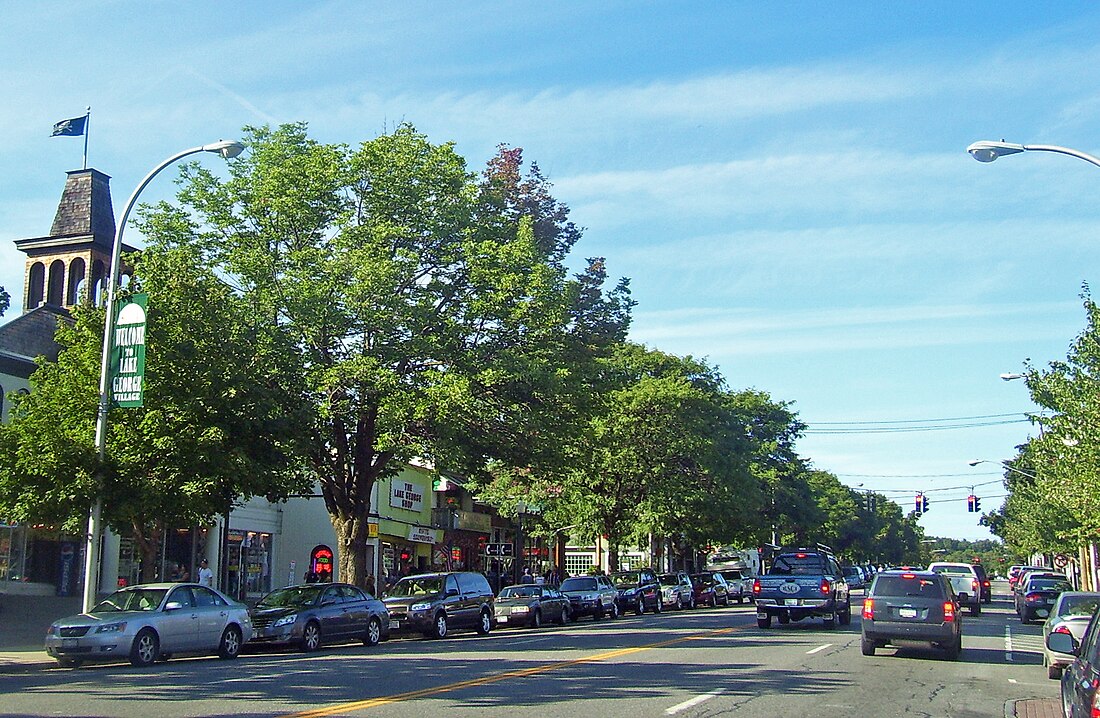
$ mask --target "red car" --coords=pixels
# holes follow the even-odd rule
[[[729,605],[730,597],[729,587],[723,576],[715,571],[690,575],[696,606],[706,605],[714,607],[720,604],[724,606]]]

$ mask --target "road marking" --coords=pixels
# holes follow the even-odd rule
[[[1012,684],[1016,684],[1019,682],[1015,679],[1008,679],[1008,682]]]
[[[717,689],[708,693],[700,695],[664,710],[667,715],[673,715],[689,708],[693,707],[722,693],[724,689]]]
[[[1013,658],[1012,651],[1013,651],[1012,642],[1011,627],[1007,624],[1005,627],[1005,654],[1007,662],[1013,662]]]
[[[810,650],[805,653],[808,655],[812,655],[824,650],[834,644],[827,643]]]
[[[289,718],[316,718],[372,708],[413,699],[446,693],[466,688],[489,684],[512,678],[521,678],[579,665],[598,662],[694,640],[702,640],[748,628],[749,624],[744,624],[644,645],[610,651],[572,660],[558,662],[511,671],[445,685],[417,690],[399,694],[339,704],[317,709],[288,714]]]

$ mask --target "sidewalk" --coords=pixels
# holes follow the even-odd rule
[[[1062,714],[1059,698],[1033,698],[1031,699],[1017,699],[1006,702],[1004,712],[1006,718],[1061,718]]]
[[[20,595],[0,592],[0,674],[56,666],[55,662],[44,652],[43,645],[47,627],[57,619],[79,613],[83,604],[80,596],[67,597]]]

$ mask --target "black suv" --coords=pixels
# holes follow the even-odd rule
[[[425,574],[404,577],[391,587],[384,598],[390,617],[389,627],[392,633],[419,632],[430,638],[444,638],[452,629],[472,628],[482,635],[489,633],[493,624],[494,594],[484,575],[471,572]]]
[[[949,580],[945,575],[928,571],[886,571],[876,576],[865,599],[862,613],[861,648],[863,655],[873,656],[876,649],[894,640],[924,641],[942,649],[950,660],[958,658],[962,647],[961,611]]]
[[[991,583],[983,564],[972,564],[979,581],[980,589],[980,598],[983,603],[991,603]]]
[[[632,609],[639,615],[643,614],[647,609],[660,614],[663,609],[662,589],[657,576],[653,570],[646,568],[633,571],[623,571],[611,574],[609,578],[618,591],[618,604],[622,613]]]

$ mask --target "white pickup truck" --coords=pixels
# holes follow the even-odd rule
[[[934,562],[929,565],[928,570],[933,572],[942,574],[949,580],[960,605],[968,607],[971,615],[981,615],[981,582],[980,578],[972,565],[964,563]]]

